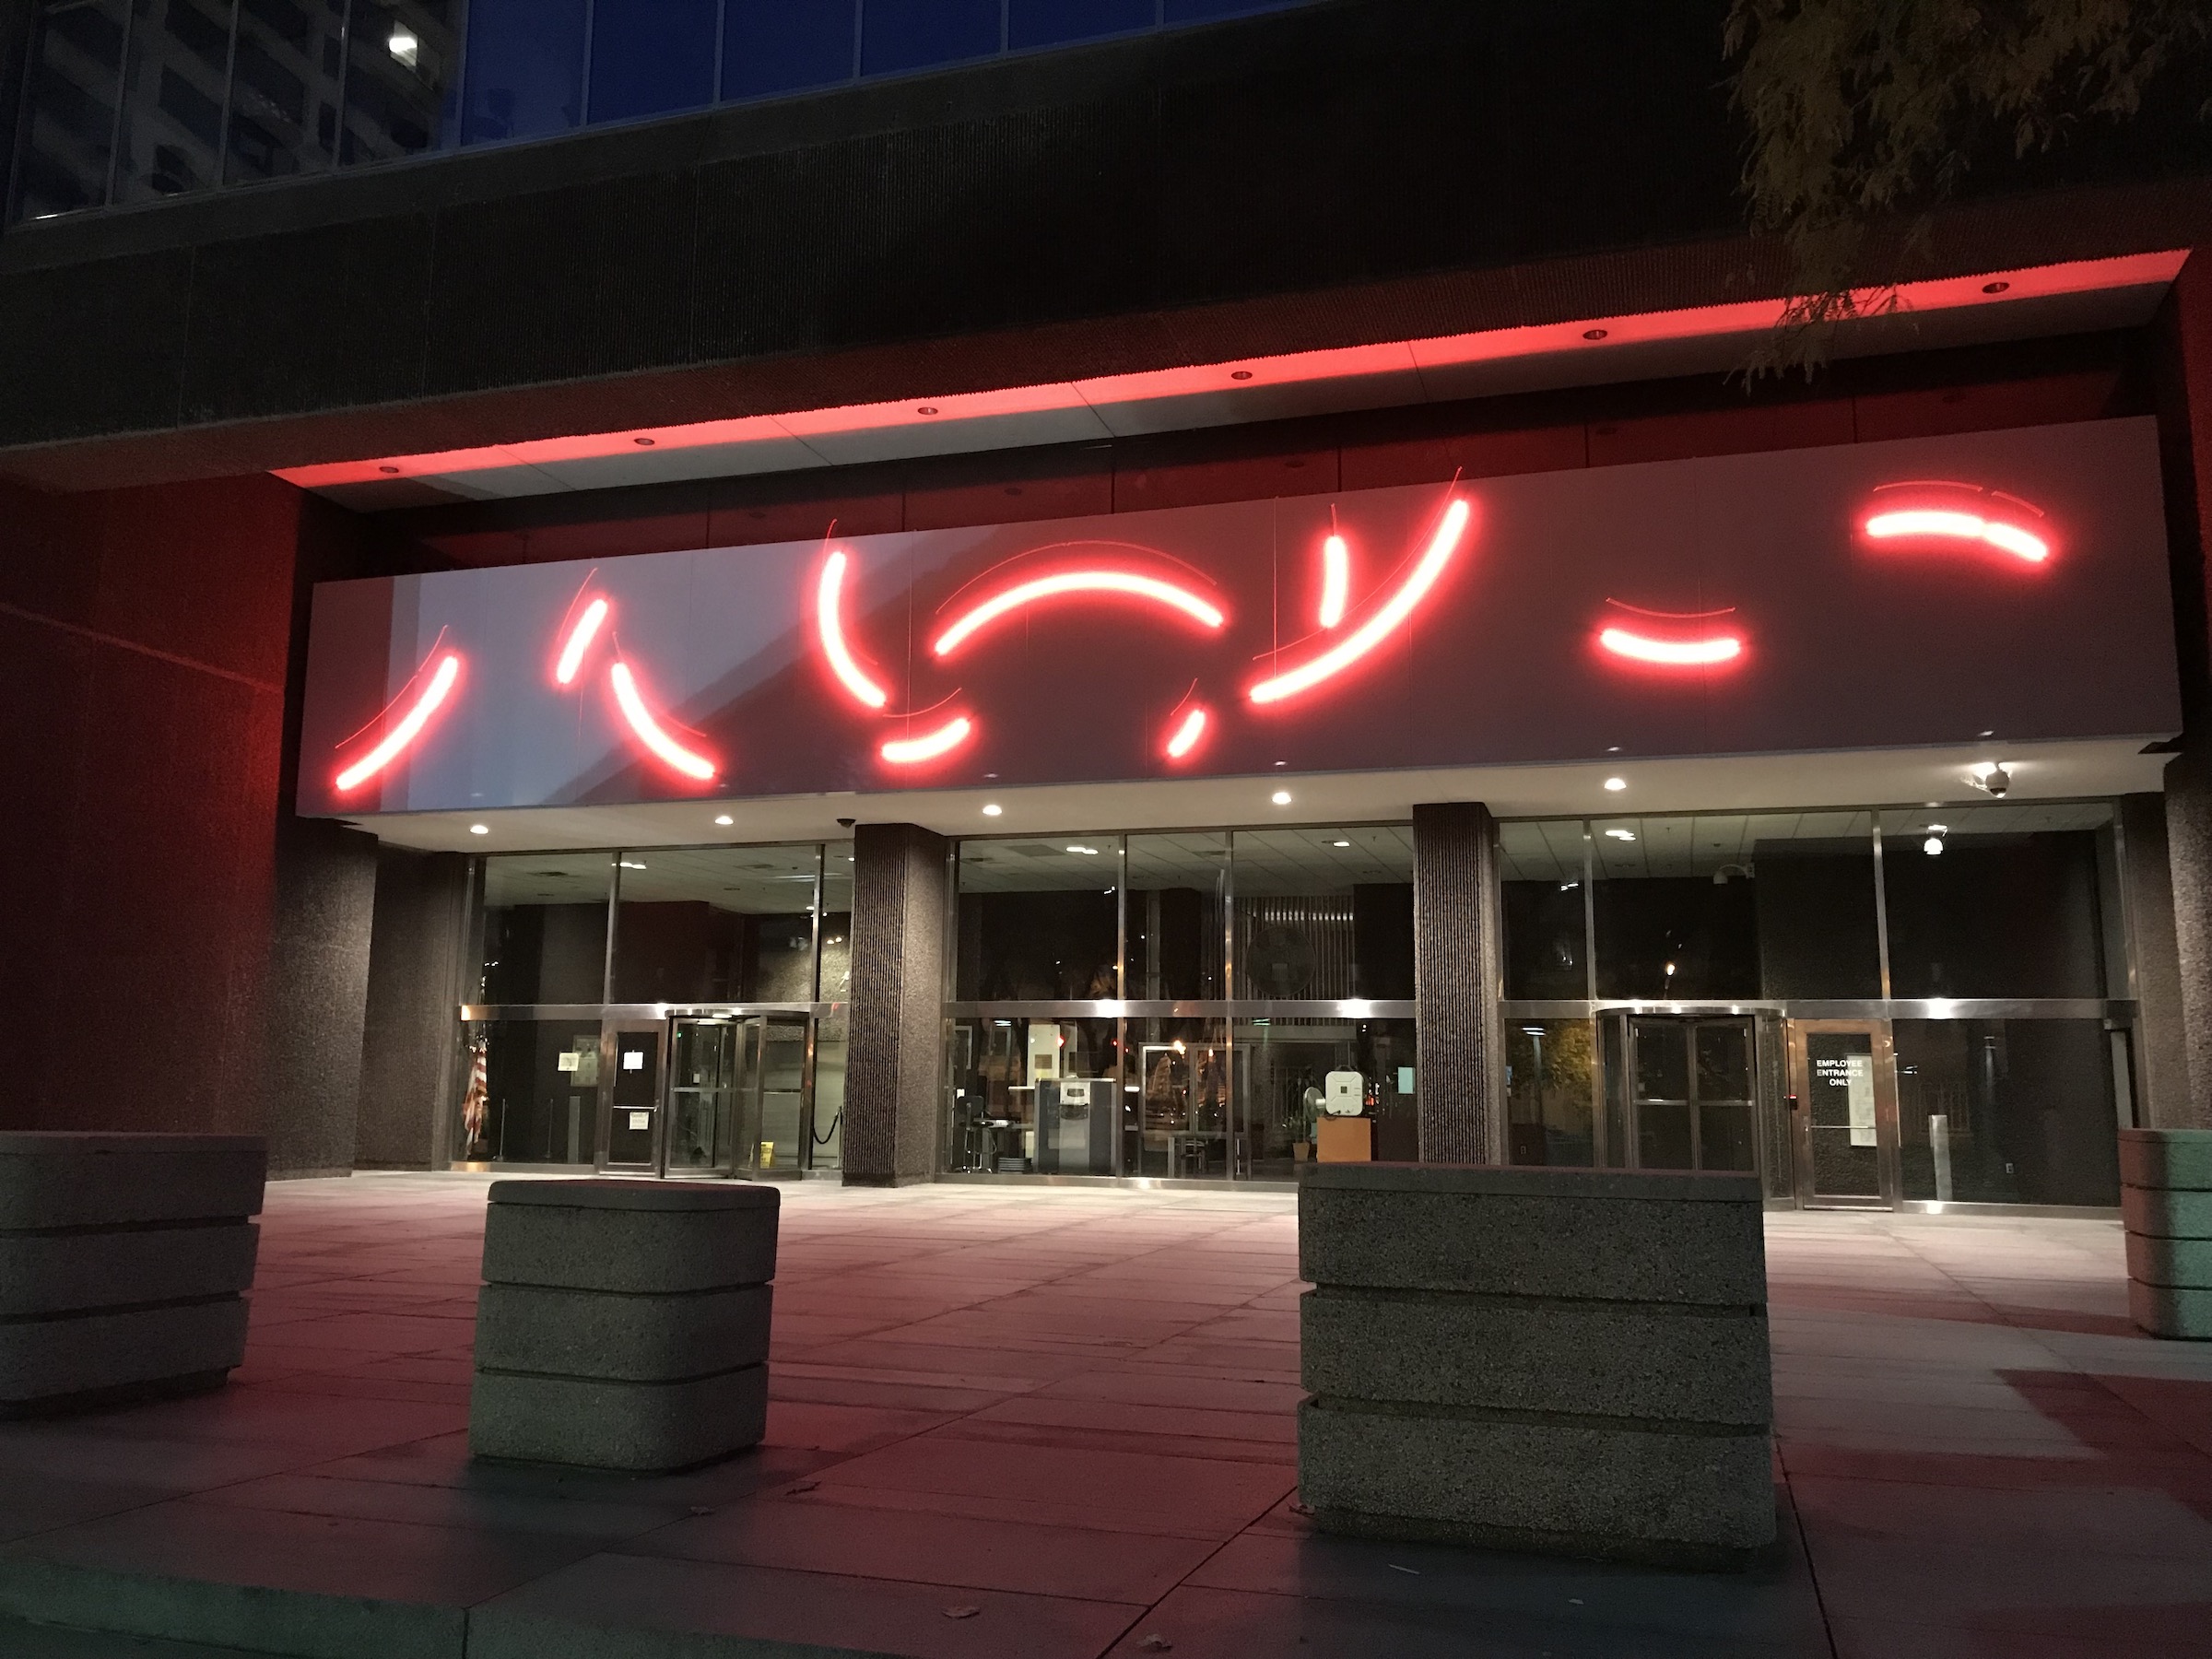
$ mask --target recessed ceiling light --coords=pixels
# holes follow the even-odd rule
[[[1623,829],[1610,829],[1605,832],[1607,837],[1626,842],[1637,840],[1635,832]]]
[[[1983,285],[1982,292],[1993,295],[2006,291],[2011,285],[2006,280],[1994,280]]]
[[[1232,380],[1242,382],[1249,381],[1253,378],[1253,371],[1240,370],[1231,371],[1230,376]]]
[[[641,436],[633,439],[633,443],[639,447],[652,447],[655,446],[656,441],[653,438]]]
[[[937,407],[933,406],[918,406],[916,412],[921,416],[928,417],[936,415],[939,411]]]
[[[1337,848],[1348,848],[1352,844],[1347,840],[1337,840],[1331,844]]]
[[[734,818],[729,814],[717,815],[713,821],[718,827],[730,827],[734,825]]]
[[[1088,855],[1098,855],[1099,849],[1093,847],[1077,844],[1070,844],[1066,846],[1065,851],[1070,853]]]
[[[486,835],[489,833],[489,826],[482,823],[477,823],[469,826],[469,833],[476,835]]]
[[[644,870],[648,867],[644,863],[628,860],[618,860],[620,869]]]
[[[995,818],[1002,814],[1003,808],[999,804],[985,804],[981,810],[983,816]]]
[[[1586,340],[1593,341],[1601,340],[1607,337],[1608,330],[1600,327],[1584,330],[1582,336]]]
[[[1273,804],[1279,806],[1290,805],[1292,798],[1288,791],[1277,790],[1271,797]]]
[[[1618,792],[1623,791],[1628,787],[1627,781],[1623,778],[1616,776],[1608,778],[1604,782],[1604,788],[1610,792]]]

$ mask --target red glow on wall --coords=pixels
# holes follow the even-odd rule
[[[563,687],[571,684],[580,671],[585,653],[611,614],[611,604],[603,596],[594,596],[575,618],[568,632],[555,667],[555,681]]]
[[[1999,520],[1987,519],[1976,514],[1945,510],[1924,509],[1888,512],[1869,517],[1863,527],[1871,539],[1929,539],[1981,542],[2031,563],[2041,563],[2050,556],[2050,544],[2042,537],[2023,527]]]
[[[940,635],[932,648],[935,655],[945,656],[982,628],[1014,611],[1041,601],[1074,594],[1095,594],[1136,598],[1178,611],[1208,629],[1218,629],[1226,619],[1220,609],[1201,596],[1162,578],[1124,570],[1078,570],[1036,578],[1000,591],[967,611]]]
[[[1449,504],[1427,548],[1397,590],[1358,628],[1327,650],[1297,667],[1261,680],[1247,692],[1253,703],[1264,705],[1289,699],[1340,674],[1371,653],[1414,611],[1436,583],[1464,539],[1472,515],[1471,504],[1464,498],[1454,498]]]
[[[888,693],[867,676],[852,654],[844,633],[841,616],[841,590],[850,560],[842,549],[832,551],[822,567],[818,582],[816,598],[818,640],[834,676],[862,705],[881,710],[888,702]]]
[[[919,737],[886,741],[878,751],[885,761],[896,765],[912,765],[940,758],[964,744],[975,729],[970,717],[963,715],[954,718],[935,730]]]
[[[1323,589],[1318,609],[1318,624],[1323,629],[1333,629],[1342,621],[1347,605],[1349,582],[1349,547],[1341,535],[1332,534],[1324,541],[1323,550]]]
[[[1166,745],[1165,754],[1171,759],[1182,759],[1194,751],[1208,724],[1208,713],[1203,707],[1191,709],[1179,724]]]
[[[449,652],[439,657],[428,681],[415,692],[406,712],[385,731],[384,735],[367,755],[337,772],[334,784],[339,793],[349,792],[382,771],[410,747],[451,694],[462,672],[462,657],[456,653]],[[408,686],[385,712],[409,700],[409,692],[423,677],[419,667]]]
[[[706,782],[715,778],[718,769],[715,761],[677,741],[647,705],[628,663],[618,660],[609,667],[609,682],[618,708],[638,742],[671,770],[694,781]]]

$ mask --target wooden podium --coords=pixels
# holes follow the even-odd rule
[[[1318,1162],[1365,1162],[1373,1160],[1373,1120],[1367,1117],[1345,1117],[1324,1116],[1318,1120],[1316,1155]]]

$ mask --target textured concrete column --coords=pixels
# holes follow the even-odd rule
[[[1503,1162],[1500,913],[1496,821],[1481,803],[1417,805],[1413,810],[1415,850],[1414,914],[1419,1156],[1422,1161],[1461,1164]]]
[[[2137,1017],[2134,1033],[2136,1124],[2146,1127],[2185,1126],[2190,1121],[2189,1069],[2164,797],[2159,794],[2130,794],[2119,802],[2124,861],[2125,905],[2133,951]],[[2108,994],[2116,997],[2127,993],[2115,972]]]
[[[862,825],[855,830],[850,1031],[843,1136],[843,1179],[847,1184],[893,1185],[929,1180],[936,1171],[947,888],[947,841],[935,833],[911,824]]]
[[[465,856],[381,846],[378,853],[361,1066],[356,1161],[359,1168],[438,1168],[453,1155],[449,1121],[456,1105],[457,1005],[468,999],[470,963],[465,961],[468,916],[468,865]]]

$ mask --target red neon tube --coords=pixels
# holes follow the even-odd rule
[[[618,660],[609,667],[609,680],[622,714],[639,741],[674,771],[700,782],[714,778],[718,769],[712,760],[680,745],[668,734],[646,705],[628,665]]]
[[[1247,693],[1253,702],[1265,705],[1291,698],[1339,674],[1375,649],[1391,631],[1404,622],[1433,587],[1461,543],[1471,519],[1471,507],[1465,499],[1453,500],[1429,546],[1401,587],[1358,629],[1318,656],[1298,667],[1254,684]]]
[[[1864,531],[1868,537],[1877,540],[1926,537],[1978,541],[2031,563],[2041,563],[2050,556],[2050,545],[2041,537],[2015,524],[1960,511],[1923,509],[1895,511],[1877,514],[1865,521]]]
[[[1602,647],[1616,655],[1648,664],[1669,666],[1712,665],[1730,661],[1740,655],[1743,648],[1741,638],[1731,635],[1720,635],[1700,640],[1661,640],[1640,635],[1617,627],[1607,627],[1597,637]]]
[[[1222,611],[1200,596],[1164,580],[1128,571],[1075,571],[1039,578],[1006,589],[976,606],[947,628],[932,647],[937,656],[947,655],[978,629],[1014,610],[1041,600],[1077,593],[1099,593],[1143,598],[1182,612],[1208,629],[1218,629],[1225,621]]]
[[[1318,615],[1319,626],[1324,629],[1335,627],[1342,620],[1347,605],[1349,579],[1349,558],[1347,546],[1341,535],[1333,534],[1324,542],[1324,582]]]
[[[885,761],[898,765],[914,764],[941,757],[964,743],[973,731],[972,722],[965,715],[956,717],[933,732],[919,737],[888,741],[881,746],[880,754]]]
[[[587,650],[610,614],[610,604],[605,597],[594,597],[577,618],[568,636],[556,665],[555,677],[558,684],[567,686],[574,681]]]
[[[865,674],[850,652],[842,628],[841,610],[841,587],[848,562],[847,555],[841,549],[831,553],[821,570],[817,591],[818,630],[823,652],[835,676],[858,701],[870,708],[881,709],[888,703],[888,693]]]
[[[1208,719],[1206,711],[1201,707],[1190,711],[1166,746],[1166,754],[1170,759],[1180,759],[1190,754],[1205,732]]]
[[[349,792],[382,771],[410,747],[451,693],[460,676],[463,662],[458,653],[449,653],[441,659],[431,677],[405,715],[393,726],[369,753],[335,775],[335,785],[339,792]]]

